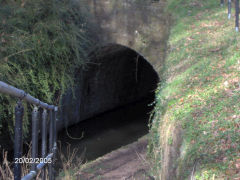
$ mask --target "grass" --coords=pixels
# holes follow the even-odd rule
[[[86,152],[83,152],[79,155],[78,149],[76,148],[72,149],[70,144],[67,145],[67,151],[65,155],[63,151],[62,153],[61,144],[60,142],[60,146],[59,151],[62,168],[59,173],[57,179],[72,180],[78,179],[77,178],[77,173],[79,169],[83,163],[83,158],[85,154],[84,153]]]
[[[78,153],[78,151],[76,148],[72,149],[70,145],[71,144],[67,145],[67,150],[66,154],[62,151],[61,146],[61,142],[59,146],[60,147],[58,153],[60,157],[62,170],[61,168],[57,175],[57,179],[72,180],[76,179],[76,175],[78,170],[82,163],[84,154],[82,152],[80,156]],[[14,179],[14,174],[13,169],[14,163],[9,161],[8,158],[8,152],[3,150],[2,154],[3,158],[2,156],[3,161],[1,162],[0,163],[0,179],[6,180],[10,180]],[[22,165],[21,163],[22,173],[22,177],[26,175],[30,172],[31,168],[31,164],[29,163],[23,163]],[[28,160],[31,156],[31,146],[29,143],[29,149],[27,153],[22,157],[24,158],[28,158]],[[41,180],[41,176],[40,172],[39,172],[36,178],[37,180]],[[48,169],[46,166],[46,178],[48,174]]]
[[[8,159],[7,161],[7,152],[4,152],[2,153],[3,157],[2,156],[3,160],[2,163],[0,165],[0,170],[1,174],[0,172],[0,176],[2,179],[11,180],[9,179],[14,179],[14,175],[11,166],[10,168],[11,164],[10,166]]]
[[[168,0],[168,11],[173,15],[174,21],[168,44],[168,53],[163,71],[163,80],[156,93],[157,96],[155,112],[155,117],[151,127],[152,143],[149,149],[153,154],[152,156],[155,162],[155,176],[160,177],[157,173],[163,171],[162,165],[165,163],[164,152],[167,146],[171,146],[175,135],[173,129],[178,128],[183,131],[181,141],[181,149],[179,153],[179,157],[175,161],[179,173],[175,178],[186,179],[192,172],[197,180],[208,179],[237,179],[240,175],[240,136],[239,132],[240,122],[240,46],[239,42],[240,38],[240,34],[235,32],[234,19],[227,20],[227,7],[221,8],[218,1],[212,0],[207,1],[185,0],[178,1]],[[193,166],[197,166],[196,167],[193,173]]]
[[[0,178],[4,180],[10,180],[14,179],[14,163],[9,161],[8,152],[8,151],[3,150],[2,153],[3,158],[2,156],[3,161],[1,162],[0,163]],[[21,166],[22,177],[28,174],[29,173],[31,168],[31,164],[29,163],[22,163]],[[31,145],[32,144],[28,144],[29,149],[27,153],[22,156],[22,158],[26,158],[30,159],[31,155],[31,150],[32,152]],[[42,179],[40,178],[40,174],[39,172],[36,178],[38,180]],[[48,171],[46,168],[46,173],[47,175]]]

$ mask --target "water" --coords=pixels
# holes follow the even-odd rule
[[[77,155],[80,156],[85,151],[84,160],[87,161],[93,160],[103,155],[130,143],[135,141],[148,133],[148,126],[150,113],[152,109],[149,105],[152,99],[145,99],[138,102],[107,112],[102,114],[98,116],[79,123],[73,126],[68,128],[68,134],[67,133],[66,130],[61,131],[58,138],[61,142],[62,152],[63,154],[67,155],[67,146],[69,143],[72,151],[75,147],[78,151]],[[68,135],[75,138],[81,136],[83,132],[84,136],[81,140],[77,139],[71,139]],[[58,163],[59,168],[62,166]]]

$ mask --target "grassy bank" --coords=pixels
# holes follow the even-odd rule
[[[76,73],[85,63],[87,59],[88,49],[93,44],[94,36],[90,29],[93,29],[89,20],[89,14],[87,9],[83,5],[76,1],[54,0],[47,1],[43,0],[32,0],[14,1],[10,0],[0,2],[0,80],[22,89],[41,100],[48,103],[55,104],[59,104],[60,100],[66,89],[73,89]],[[13,113],[16,99],[0,94],[0,137],[6,136],[7,138],[13,134]],[[24,120],[24,136],[28,137],[29,122],[27,114]],[[0,140],[3,147],[6,143]],[[27,105],[25,104],[25,110]]]
[[[171,177],[174,179],[186,179],[191,176],[199,180],[212,179],[238,179],[240,176],[240,80],[240,34],[235,32],[234,23],[234,18],[227,20],[227,7],[220,7],[219,1],[211,0],[207,1],[187,0],[176,1],[172,0],[168,0],[168,10],[173,16],[173,23],[168,44],[168,52],[163,71],[163,80],[157,91],[157,96],[155,114],[151,129],[151,145],[148,147],[155,164],[153,170],[156,177]]]

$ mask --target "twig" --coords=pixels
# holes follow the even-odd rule
[[[7,158],[7,152],[6,150],[4,157],[4,162],[7,169],[11,178],[15,177],[14,176],[12,170],[10,168]]]
[[[196,164],[195,162],[191,175],[191,180],[195,180],[194,175],[197,162]]]
[[[25,52],[31,51],[34,49],[32,48],[30,49],[28,49],[22,50],[18,52],[14,53],[2,58],[3,59],[7,59],[11,57]]]
[[[84,132],[81,133],[83,134],[79,137],[72,137],[69,133],[67,127],[66,129],[66,133],[69,138],[75,140],[81,140],[84,136]]]

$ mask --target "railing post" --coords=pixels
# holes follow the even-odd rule
[[[224,4],[224,0],[221,0],[221,6],[225,5]]]
[[[33,162],[31,167],[31,171],[35,171],[36,173],[36,165],[38,165],[34,162],[38,156],[38,132],[39,114],[38,107],[35,106],[32,113],[32,154]]]
[[[41,147],[42,145],[41,157],[43,158],[43,162],[47,154],[47,111],[48,110],[44,109],[42,115],[42,142]],[[45,180],[46,178],[46,173],[45,175],[46,169],[44,166],[41,173],[41,176],[42,180]]]
[[[21,178],[21,165],[20,163],[16,163],[17,159],[22,157],[22,123],[24,111],[24,109],[22,105],[22,103],[19,99],[15,108],[15,127],[14,134],[15,132],[14,143],[14,163],[15,161],[14,168],[14,180],[20,180]]]
[[[56,128],[57,124],[57,117],[58,109],[56,106],[54,110],[55,111],[54,116],[54,147],[55,145],[54,150],[57,151],[57,126]]]
[[[50,116],[49,131],[49,153],[52,153],[53,151],[53,139],[54,137],[53,134],[54,136],[53,132],[53,128],[54,124],[53,120],[54,120],[53,114],[53,110],[50,110]],[[52,163],[49,164],[49,173],[48,171],[49,175],[49,180],[53,180],[53,160],[52,158]]]
[[[239,0],[235,0],[235,10],[236,8],[235,14],[236,12],[235,17],[236,15],[235,22],[236,32],[239,32]]]
[[[228,0],[228,19],[232,18],[231,17],[231,0]]]
[[[16,88],[1,81],[0,82],[0,93],[8,94],[19,99],[15,108],[15,117],[14,140],[14,180],[29,180],[36,179],[38,172],[41,172],[41,179],[46,180],[46,165],[50,169],[48,175],[50,180],[53,180],[55,175],[54,166],[56,158],[57,144],[57,130],[56,126],[57,116],[57,108],[53,105],[49,105],[41,101],[26,93],[22,90]],[[31,171],[26,175],[22,179],[21,164],[22,153],[23,143],[23,138],[22,125],[24,112],[24,108],[22,104],[22,100],[24,100],[35,106],[32,112],[32,151],[30,161],[28,160],[31,164]],[[43,108],[42,119],[42,129],[41,133],[42,137],[41,156],[43,158],[38,158],[38,143],[39,125],[40,113],[37,107]],[[47,153],[47,149],[48,121],[47,123],[48,115],[47,110],[49,110],[50,121],[49,126],[49,154]]]
[[[53,140],[53,180],[55,179],[56,173],[55,169],[56,161],[57,145],[57,127],[56,129],[57,115],[58,109],[56,106],[54,109],[54,117],[53,121],[54,119],[53,128],[54,137]]]

